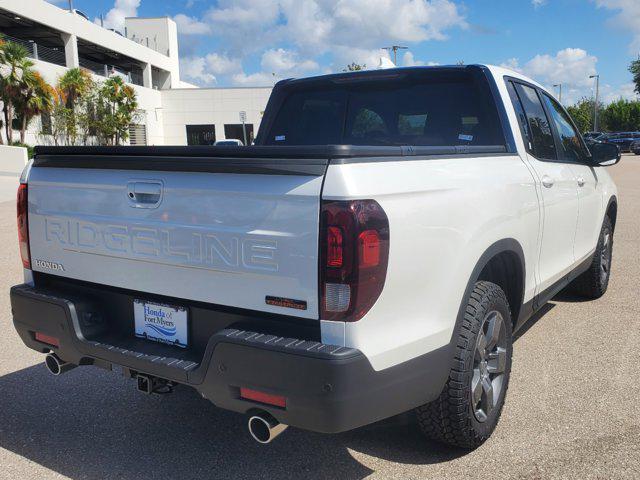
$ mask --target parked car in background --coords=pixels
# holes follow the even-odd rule
[[[585,132],[583,135],[584,140],[586,141],[597,138],[603,134],[603,132]]]
[[[630,147],[630,151],[635,154],[638,155],[640,155],[640,139],[638,139],[631,143]]]
[[[631,143],[636,140],[640,140],[640,132],[613,132],[611,133],[606,133],[596,138],[596,141],[616,144],[622,152],[630,152]]]
[[[222,139],[224,140],[219,140],[214,142],[214,146],[244,146],[243,142],[241,140],[237,139]]]

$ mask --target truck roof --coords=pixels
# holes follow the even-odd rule
[[[315,76],[296,78],[291,78],[282,80],[276,84],[277,86],[292,85],[312,85],[316,83],[334,82],[338,83],[353,80],[363,80],[361,81],[389,78],[405,73],[432,72],[441,72],[467,70],[483,70],[491,74],[496,79],[507,76],[523,80],[545,90],[547,90],[543,85],[515,70],[507,67],[488,64],[471,64],[467,65],[446,65],[424,66],[399,67],[387,69],[377,69],[348,72],[335,73]]]

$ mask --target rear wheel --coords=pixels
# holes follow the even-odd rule
[[[478,447],[490,436],[496,426],[502,410],[510,376],[512,351],[512,325],[510,309],[504,292],[499,286],[490,282],[482,281],[476,283],[468,301],[463,321],[458,330],[455,358],[448,380],[439,398],[416,409],[419,425],[424,434],[428,437],[454,446],[471,449]]]
[[[610,277],[610,272],[612,260],[613,238],[613,229],[609,217],[605,217],[598,241],[596,249],[592,258],[592,262],[588,270],[575,279],[569,288],[576,293],[587,298],[596,299],[602,296],[607,290]]]

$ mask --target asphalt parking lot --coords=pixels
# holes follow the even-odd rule
[[[352,480],[368,477],[379,478],[640,478],[640,235],[640,157],[624,156],[622,162],[610,170],[618,184],[620,204],[615,240],[613,274],[608,294],[598,301],[586,302],[562,294],[543,310],[516,341],[511,383],[502,419],[492,439],[472,453],[448,449],[424,440],[406,415],[340,435],[331,436],[290,429],[269,446],[256,445],[245,429],[245,417],[217,409],[190,389],[179,389],[171,395],[147,397],[137,392],[132,381],[115,374],[85,366],[56,379],[48,374],[42,364],[43,356],[25,348],[12,328],[8,292],[9,286],[21,282],[13,201],[0,203],[0,329],[0,478],[14,479],[147,479],[170,478],[206,479],[247,478],[338,478]]]

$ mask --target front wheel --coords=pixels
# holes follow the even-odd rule
[[[422,431],[427,437],[454,446],[470,449],[480,446],[491,434],[496,426],[503,407],[510,376],[512,352],[512,321],[509,305],[504,291],[496,284],[484,280],[476,283],[468,301],[463,321],[456,333],[456,349],[454,361],[446,384],[438,399],[416,409],[418,422]]]

